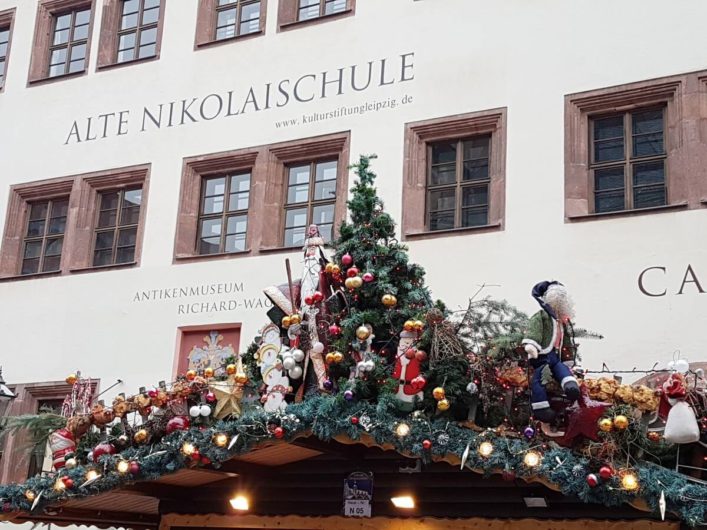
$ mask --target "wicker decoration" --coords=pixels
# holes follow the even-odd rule
[[[445,320],[440,310],[436,309],[431,309],[427,313],[425,318],[432,334],[431,349],[429,357],[430,367],[434,367],[439,362],[453,358],[463,358],[465,355],[462,345],[457,335],[455,327],[449,322]]]

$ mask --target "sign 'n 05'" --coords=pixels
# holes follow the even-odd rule
[[[645,295],[651,297],[660,297],[668,295],[668,288],[671,283],[668,269],[664,266],[652,266],[646,268],[640,272],[637,279],[640,292]],[[691,264],[688,264],[686,268],[682,274],[682,278],[677,289],[673,294],[680,295],[690,292],[701,294],[705,293],[699,278]],[[677,286],[677,281],[673,285]]]

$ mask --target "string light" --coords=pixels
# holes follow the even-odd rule
[[[213,442],[216,446],[221,447],[225,447],[227,444],[229,439],[227,435],[223,433],[219,433],[213,436]]]
[[[128,472],[129,470],[130,465],[128,461],[126,460],[121,460],[117,463],[116,468],[119,473],[124,474]]]
[[[396,427],[395,431],[397,436],[402,438],[408,435],[410,431],[410,426],[406,423],[400,422]]]
[[[191,456],[196,450],[196,448],[193,444],[189,442],[185,442],[182,446],[181,448],[181,452],[185,455],[187,456]]]
[[[57,479],[54,485],[54,490],[59,492],[65,490],[66,486],[65,484],[61,479]]]
[[[621,481],[622,487],[626,490],[631,491],[638,490],[639,486],[638,478],[635,473],[631,472],[627,472],[622,475]]]
[[[98,472],[94,469],[89,469],[86,474],[85,477],[87,481],[92,481],[96,480],[100,476]]]
[[[535,467],[539,465],[541,460],[541,454],[536,451],[531,450],[526,453],[524,457],[524,462],[526,466],[531,467]]]
[[[492,443],[487,441],[483,441],[479,446],[478,450],[479,454],[483,457],[489,457],[493,452],[494,448]]]

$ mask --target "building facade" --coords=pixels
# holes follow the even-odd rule
[[[707,69],[703,26],[707,6],[697,0],[684,2],[679,11],[657,1],[602,2],[434,0],[218,0],[0,0],[0,218],[4,220],[0,258],[0,335],[6,338],[1,361],[6,381],[23,391],[12,412],[31,412],[65,394],[64,376],[76,370],[100,380],[101,390],[122,380],[104,396],[133,391],[147,381],[169,381],[194,355],[223,348],[244,349],[266,320],[269,303],[262,290],[283,278],[286,257],[298,271],[305,228],[315,222],[327,239],[345,216],[346,193],[354,179],[346,167],[361,155],[375,153],[379,191],[415,261],[424,266],[433,295],[458,310],[485,284],[482,294],[506,299],[529,312],[537,309],[529,290],[538,280],[559,279],[574,293],[578,323],[605,336],[580,348],[585,369],[648,369],[679,357],[702,361],[707,281],[707,249],[700,243],[707,229]],[[19,477],[6,457],[0,463],[5,479]]]

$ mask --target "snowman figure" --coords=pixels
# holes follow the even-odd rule
[[[267,369],[263,376],[263,380],[266,387],[265,393],[261,399],[265,411],[270,413],[277,412],[284,412],[287,406],[286,395],[292,391],[289,385],[289,380],[283,371],[281,365],[277,364]]]

